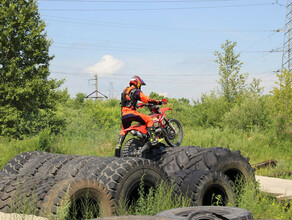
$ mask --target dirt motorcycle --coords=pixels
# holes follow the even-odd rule
[[[151,113],[149,115],[153,120],[154,125],[155,129],[155,136],[159,143],[152,146],[150,140],[150,135],[147,130],[145,124],[140,124],[140,123],[133,125],[123,131],[127,134],[129,133],[132,134],[135,138],[130,138],[125,144],[121,152],[121,157],[141,157],[149,159],[153,159],[157,153],[162,151],[167,147],[175,147],[179,146],[182,142],[183,138],[183,131],[182,126],[178,120],[172,118],[170,119],[166,119],[166,111],[173,109],[169,107],[164,107],[160,108],[159,105],[153,104],[148,103],[148,104],[139,103],[138,108],[148,107]],[[163,99],[161,104],[166,105],[167,104],[167,100]],[[169,146],[161,143],[164,139]]]

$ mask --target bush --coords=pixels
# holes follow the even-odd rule
[[[193,120],[195,120],[197,125],[204,127],[222,127],[222,119],[226,112],[228,112],[231,106],[231,102],[229,104],[223,96],[217,96],[213,91],[209,96],[205,94],[202,95],[201,100],[195,101],[194,104],[194,111]]]
[[[228,112],[224,115],[223,120],[223,125],[230,128],[237,129],[249,130],[253,128],[257,128],[261,130],[263,130],[268,127],[271,123],[269,117],[270,112],[267,103],[267,99],[265,96],[261,97],[257,96],[250,96],[250,95],[243,99],[242,103],[237,104]]]

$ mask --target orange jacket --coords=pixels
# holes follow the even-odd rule
[[[158,104],[159,102],[159,100],[152,99],[144,94],[141,90],[136,88],[135,86],[133,86],[125,88],[123,93],[125,93],[127,101],[131,102],[131,100],[133,105],[129,106],[131,107],[126,106],[122,106],[122,112],[132,110],[136,110],[137,108],[136,103],[137,105],[137,101],[141,101],[145,103],[154,103]],[[129,95],[129,93],[134,89],[136,89],[133,94],[131,98]],[[135,100],[132,100],[133,99]],[[123,103],[123,100],[122,101]]]

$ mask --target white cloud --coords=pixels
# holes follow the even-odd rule
[[[162,93],[158,93],[158,95],[166,97],[168,97],[168,93],[166,92]]]
[[[90,73],[90,75],[94,75],[98,74],[100,76],[112,75],[122,69],[125,64],[124,62],[118,59],[117,59],[110,55],[104,55],[100,61],[99,61],[95,64],[94,65],[87,68],[86,71]]]

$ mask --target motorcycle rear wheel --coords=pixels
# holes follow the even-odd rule
[[[141,140],[136,138],[132,138],[128,140],[125,145],[121,152],[121,157],[139,157],[140,153],[139,149],[140,150],[143,147],[144,143],[145,142]]]
[[[182,143],[183,137],[183,130],[182,126],[178,120],[172,118],[167,120],[166,121],[166,125],[165,129],[166,133],[165,135],[165,139],[167,143],[168,144],[173,147],[177,147]]]

